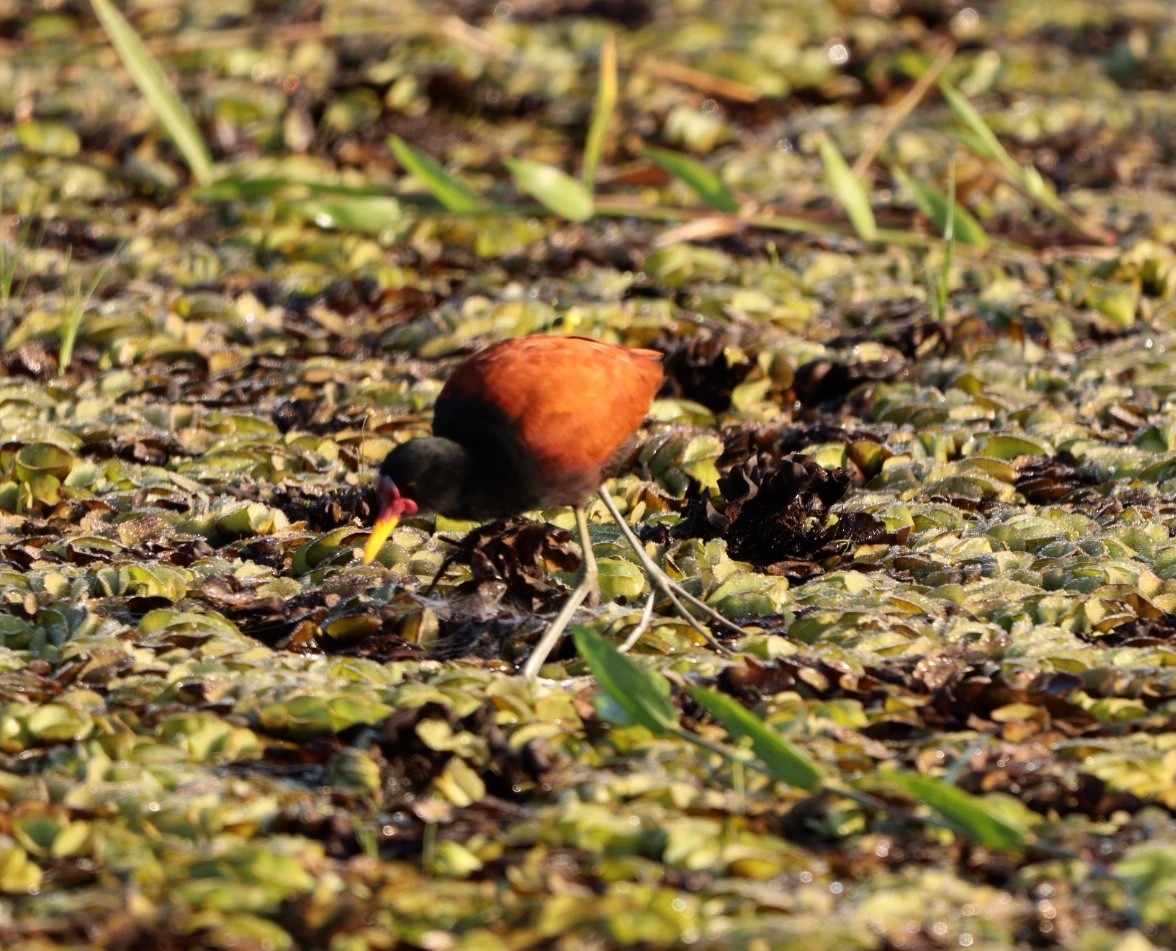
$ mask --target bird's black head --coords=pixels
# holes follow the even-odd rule
[[[403,516],[415,514],[422,509],[443,514],[453,514],[460,508],[461,490],[468,464],[465,452],[458,444],[445,439],[427,438],[414,440],[399,446],[387,455],[381,465],[376,483],[378,514],[364,551],[364,564],[374,561],[382,546]]]
[[[460,489],[466,477],[468,462],[465,451],[456,442],[439,438],[421,438],[412,440],[393,449],[384,459],[379,470],[379,480],[388,480],[395,486],[401,498],[414,501],[420,509],[450,516],[456,515],[460,507]]]

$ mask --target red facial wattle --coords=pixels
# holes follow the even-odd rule
[[[364,564],[369,564],[376,559],[380,550],[402,518],[417,514],[419,507],[415,501],[402,495],[392,479],[382,475],[377,478],[376,488],[378,505],[378,514],[364,549],[363,560]]]

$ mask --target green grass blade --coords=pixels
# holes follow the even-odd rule
[[[1027,195],[1056,214],[1068,215],[1069,211],[1059,197],[1052,182],[1047,179],[1034,166],[1027,166],[1021,169],[1020,182]]]
[[[403,208],[399,202],[389,197],[341,197],[313,199],[285,203],[279,207],[309,221],[321,228],[353,231],[363,233],[378,233],[402,223],[404,219]]]
[[[699,687],[690,687],[691,696],[701,705],[735,737],[745,737],[751,741],[752,750],[773,778],[811,792],[822,784],[824,777],[819,766],[806,755],[765,724],[735,700],[727,695]]]
[[[982,249],[988,248],[989,238],[977,219],[964,208],[931,186],[908,175],[900,169],[895,169],[895,176],[912,194],[919,210],[933,221],[938,232],[942,235],[947,235],[949,219],[954,241]]]
[[[301,195],[316,196],[343,196],[348,198],[387,197],[386,189],[375,185],[367,186],[346,185],[334,182],[285,177],[250,177],[246,174],[228,172],[207,185],[199,187],[191,193],[196,200],[212,202],[253,201],[270,198],[286,190],[292,190]]]
[[[519,190],[535,199],[555,214],[574,222],[583,222],[592,217],[594,210],[593,196],[582,183],[553,166],[521,159],[507,159],[506,164],[512,175]]]
[[[626,715],[630,722],[642,725],[656,733],[663,733],[677,728],[678,715],[676,709],[669,699],[670,684],[660,673],[645,670],[616,649],[611,643],[587,628],[577,626],[573,633],[575,644],[601,688],[616,707]]]
[[[43,244],[44,227],[37,237],[33,235],[33,210],[41,205],[41,194],[38,188],[23,203],[17,202],[12,205],[11,212],[20,216],[20,224],[12,246],[0,236],[0,305],[6,304],[16,291],[17,295],[27,276],[22,270],[22,260],[29,252]],[[3,186],[0,182],[0,219],[8,212]],[[0,337],[0,346],[4,342]]]
[[[985,141],[978,137],[966,128],[962,126],[956,126],[946,131],[950,136],[962,145],[969,151],[981,158],[989,159],[988,146]]]
[[[191,114],[168,81],[159,63],[151,54],[133,28],[109,0],[91,0],[92,6],[107,35],[129,73],[180,153],[198,184],[204,184],[212,178],[214,165],[210,153]]]
[[[962,127],[954,131],[954,137],[977,155],[996,162],[1010,182],[1041,207],[1053,214],[1076,232],[1099,243],[1113,243],[1114,235],[1095,224],[1088,222],[1068,207],[1058,194],[1053,184],[1031,165],[1020,165],[1014,160],[969,101],[956,89],[942,81],[938,87]]]
[[[949,175],[947,201],[947,218],[943,234],[944,247],[939,279],[938,298],[939,321],[946,320],[949,295],[950,274],[953,261],[955,245],[955,219],[958,208],[956,196],[955,166],[954,161],[949,166]]]
[[[739,203],[717,174],[705,165],[679,153],[660,149],[647,149],[642,154],[654,162],[667,173],[678,179],[688,186],[705,202],[713,208],[724,213],[736,213],[739,209]]]
[[[936,778],[907,772],[894,772],[885,774],[888,781],[941,816],[949,825],[971,840],[992,848],[1017,851],[1024,848],[1030,837],[1028,829],[1002,815],[981,797],[975,796]]]
[[[58,374],[63,376],[71,365],[76,342],[87,310],[94,295],[114,265],[122,249],[122,243],[111,258],[96,271],[88,287],[83,288],[80,277],[77,280],[74,292],[66,310],[63,314],[59,334]]]
[[[972,105],[965,96],[944,80],[939,82],[939,89],[955,116],[967,131],[968,136],[962,140],[979,156],[995,160],[1007,170],[1015,173],[1018,169],[1017,165],[976,109]]]
[[[877,234],[877,225],[866,191],[861,182],[854,174],[836,146],[829,137],[823,137],[819,144],[822,160],[825,166],[828,185],[848,215],[859,237],[866,240],[873,240]]]
[[[81,301],[75,301],[68,312],[63,315],[61,324],[58,363],[58,376],[64,375],[68,370],[71,364],[77,338],[85,315],[84,306]]]
[[[396,158],[407,171],[421,182],[433,197],[446,209],[456,214],[465,214],[477,211],[484,207],[484,202],[479,195],[444,169],[441,165],[429,156],[417,150],[396,135],[389,135],[388,143]]]
[[[584,151],[582,176],[585,187],[590,193],[594,192],[597,173],[602,159],[607,129],[615,108],[618,96],[617,51],[615,35],[609,32],[602,44],[600,52],[600,69],[597,92]]]

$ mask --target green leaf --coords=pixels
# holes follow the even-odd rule
[[[876,221],[870,205],[867,193],[861,182],[854,174],[831,139],[823,137],[819,144],[822,160],[825,166],[827,181],[830,188],[848,215],[858,235],[865,240],[873,240],[877,233]]]
[[[184,159],[197,182],[205,185],[213,176],[213,165],[211,155],[190,113],[168,81],[159,63],[151,54],[135,31],[110,0],[91,0],[93,9],[127,70]]]
[[[214,202],[251,201],[268,198],[285,190],[296,190],[298,196],[342,196],[353,199],[384,197],[385,191],[376,185],[360,186],[310,179],[304,176],[280,176],[252,177],[246,172],[226,173],[214,181],[194,191],[193,195],[197,200]]]
[[[886,778],[908,795],[916,799],[937,813],[959,832],[974,841],[992,848],[1007,850],[1022,850],[1031,834],[1027,829],[1001,814],[981,797],[975,796],[936,778],[913,773],[896,771],[886,774]]]
[[[989,239],[980,223],[962,206],[953,202],[935,188],[908,175],[900,169],[895,169],[895,176],[913,195],[916,205],[923,214],[932,220],[940,234],[946,234],[950,218],[954,238],[959,242],[983,249],[988,247]]]
[[[774,778],[807,791],[813,791],[823,783],[824,777],[820,767],[804,753],[791,744],[731,697],[705,688],[691,686],[689,694],[734,736],[749,739],[754,753]]]
[[[584,185],[555,167],[540,163],[517,159],[507,159],[506,164],[512,175],[519,190],[537,200],[555,214],[574,222],[582,222],[591,218],[594,212],[594,201],[592,195]]]
[[[677,710],[669,700],[670,684],[659,672],[645,670],[620,652],[606,639],[585,627],[575,627],[573,635],[578,651],[587,664],[601,688],[618,708],[633,722],[637,723],[656,733],[663,733],[677,727]]]
[[[412,175],[420,181],[434,198],[446,209],[456,214],[468,214],[484,207],[483,199],[471,189],[449,173],[437,162],[429,156],[415,149],[397,135],[389,135],[388,143],[399,163]]]
[[[734,213],[739,210],[739,203],[731,192],[714,171],[697,161],[679,153],[658,149],[647,149],[643,154],[654,162],[667,173],[682,181],[710,206],[721,212]]]
[[[591,193],[594,189],[597,173],[602,157],[608,125],[615,109],[618,88],[617,71],[617,52],[615,35],[610,32],[605,37],[600,50],[598,86],[588,133],[584,149],[582,178],[586,189]]]

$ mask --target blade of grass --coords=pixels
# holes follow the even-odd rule
[[[908,795],[922,803],[940,815],[951,827],[971,840],[995,849],[1017,851],[1026,847],[1031,835],[1028,829],[1002,815],[981,797],[975,796],[936,778],[908,772],[887,773],[887,779]]]
[[[680,180],[694,191],[704,202],[719,211],[727,213],[736,213],[739,209],[739,203],[717,174],[705,165],[681,154],[661,149],[647,149],[642,154],[653,161],[667,173]]]
[[[996,162],[1006,179],[1042,208],[1051,213],[1077,233],[1104,244],[1114,240],[1114,236],[1103,229],[1086,221],[1069,207],[1058,195],[1053,185],[1033,165],[1021,165],[1011,156],[976,109],[965,96],[945,81],[940,81],[939,90],[963,128],[957,135],[958,140],[980,157]]]
[[[927,94],[956,52],[955,45],[949,42],[943,48],[932,64],[928,67],[897,104],[888,110],[886,120],[866,148],[858,157],[852,167],[853,174],[860,179],[864,177],[870,166],[885,144]]]
[[[109,0],[91,0],[92,7],[124,65],[180,153],[196,181],[201,184],[207,183],[213,176],[213,160],[191,114],[168,81],[161,66],[148,50],[134,29]]]
[[[422,183],[432,196],[446,209],[456,214],[466,214],[480,210],[484,205],[483,198],[448,172],[437,162],[429,156],[415,149],[397,135],[389,135],[388,143],[396,158],[405,169]]]
[[[281,207],[313,223],[320,228],[346,230],[364,233],[377,233],[401,223],[404,219],[402,204],[391,197],[347,197],[341,196],[336,198],[310,199],[285,203]]]
[[[946,220],[943,234],[944,246],[937,277],[930,265],[928,256],[924,255],[922,260],[928,305],[932,320],[940,324],[946,320],[949,295],[950,272],[955,244],[955,166],[953,161],[949,166],[949,182],[947,198]]]
[[[829,137],[822,137],[819,144],[820,153],[825,167],[828,185],[848,215],[859,237],[865,240],[874,240],[877,235],[877,225],[866,191],[861,182],[854,174],[836,146]]]
[[[343,196],[351,198],[376,197],[386,197],[386,189],[376,186],[362,186],[348,185],[332,182],[283,177],[252,177],[230,173],[217,178],[214,182],[194,190],[192,194],[197,200],[211,202],[250,201],[268,198],[285,190],[296,190],[299,195],[322,196]]]
[[[749,739],[754,753],[773,778],[808,791],[813,791],[822,784],[824,777],[820,767],[806,755],[766,725],[735,700],[723,694],[699,687],[690,687],[690,694],[699,703],[734,736]]]
[[[956,117],[969,133],[973,150],[982,157],[995,160],[1008,172],[1016,175],[1019,171],[1019,167],[975,108],[962,93],[945,81],[940,81],[938,85],[940,92]]]
[[[40,203],[40,190],[34,190],[32,200],[26,202],[27,208],[22,212],[19,201],[13,205],[13,213],[20,215],[20,225],[14,238],[12,248],[0,235],[0,305],[6,304],[16,291],[18,297],[27,275],[23,275],[18,279],[21,269],[20,265],[24,253],[40,245],[44,237],[43,229],[38,237],[33,237],[33,211]],[[0,216],[5,212],[5,196],[2,185],[0,185]]]
[[[587,628],[575,627],[573,636],[577,649],[605,694],[631,720],[658,734],[676,730],[678,718],[677,710],[669,699],[670,684],[660,673],[645,670],[623,654],[604,638]]]
[[[60,338],[58,368],[59,375],[64,375],[71,365],[77,338],[87,310],[94,295],[118,260],[126,244],[123,240],[96,272],[88,287],[83,291],[81,277],[76,278],[74,291],[68,312],[64,314],[60,331]]]
[[[584,149],[582,178],[585,187],[590,193],[594,192],[598,170],[602,159],[607,129],[615,108],[618,96],[617,49],[615,34],[609,32],[601,45],[598,86],[588,133]]]
[[[955,166],[954,161],[949,165],[947,216],[944,231],[944,247],[939,279],[938,299],[939,321],[946,320],[949,294],[949,283],[955,245],[955,218],[958,205],[956,197]]]
[[[940,234],[946,235],[950,218],[953,240],[981,249],[989,247],[989,239],[982,226],[968,211],[927,183],[917,180],[900,169],[895,169],[894,174],[901,184],[911,192],[920,211],[933,222]]]
[[[583,222],[592,217],[594,210],[593,197],[583,184],[555,167],[531,161],[518,159],[507,159],[505,163],[510,171],[519,190],[535,199],[552,212],[570,221]]]

